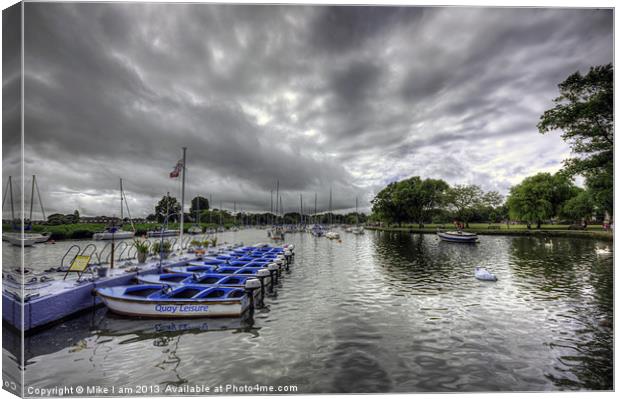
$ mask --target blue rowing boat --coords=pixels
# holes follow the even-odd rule
[[[146,284],[139,285],[97,288],[95,291],[109,309],[115,313],[132,316],[166,318],[193,317],[240,317],[250,306],[250,299],[254,294],[250,295],[243,289],[239,288],[192,285],[181,285],[176,287]]]
[[[138,281],[143,284],[178,285],[189,284],[193,285],[226,286],[236,288],[244,288],[247,280],[255,277],[256,276],[244,275],[236,275],[213,273],[203,273],[199,274],[195,273],[165,273],[161,274],[149,274],[136,277]]]

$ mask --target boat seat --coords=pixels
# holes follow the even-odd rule
[[[221,283],[224,284],[236,285],[243,284],[246,279],[245,279],[238,277],[229,277],[224,279]]]
[[[149,288],[135,289],[127,289],[124,294],[130,296],[143,297],[145,298],[152,294],[161,290],[161,288],[159,287],[147,287]]]
[[[186,279],[189,276],[185,275],[161,275],[160,277],[160,281],[173,282],[177,283],[182,281]]]
[[[205,294],[200,296],[202,298],[220,298],[225,296],[226,295],[226,291],[219,289],[214,289],[216,290],[211,290]]]
[[[195,288],[188,287],[184,287],[168,296],[170,297],[168,298],[178,298],[180,299],[191,298],[195,296],[203,290]]]
[[[221,280],[221,277],[216,277],[206,276],[208,277],[199,278],[197,281],[198,283],[203,284],[214,284]]]
[[[241,297],[246,293],[242,290],[239,289],[231,291],[227,297],[230,298],[239,298]]]

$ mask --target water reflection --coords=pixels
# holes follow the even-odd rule
[[[368,233],[361,237],[344,234],[341,242],[299,234],[286,239],[296,244],[296,261],[274,296],[267,298],[267,308],[255,313],[253,320],[137,320],[115,316],[101,309],[26,338],[27,383],[48,387],[60,380],[75,384],[154,384],[178,386],[184,384],[297,384],[300,392],[368,392],[481,391],[584,389],[613,389],[613,255],[599,253],[606,244],[590,240],[544,239],[521,237],[482,236],[478,245],[463,245],[440,242],[435,235]],[[19,359],[19,338],[4,333],[5,360],[14,363]],[[475,266],[485,266],[500,278],[496,284],[475,280],[473,272]],[[245,241],[261,241],[258,235]]]

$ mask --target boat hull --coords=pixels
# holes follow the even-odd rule
[[[180,234],[180,231],[176,230],[166,230],[164,231],[151,231],[147,232],[147,236],[152,238],[159,237],[167,237],[176,236]]]
[[[33,246],[36,242],[36,240],[31,238],[23,237],[17,235],[15,236],[8,236],[4,237],[6,241],[15,246],[21,246],[23,245],[24,247]]]
[[[191,301],[152,301],[130,300],[119,298],[111,297],[98,292],[104,303],[112,312],[123,315],[156,318],[189,318],[212,317],[239,317],[249,308],[249,301],[246,296],[238,300],[230,300],[218,302],[193,300]]]
[[[107,232],[102,232],[93,234],[93,239],[96,240],[105,240],[120,239],[124,239],[133,238],[135,235],[135,233],[131,231],[120,231],[115,233]]]
[[[478,235],[471,233],[462,233],[462,234],[447,232],[439,232],[437,234],[441,240],[449,242],[464,243],[476,243],[478,240]]]

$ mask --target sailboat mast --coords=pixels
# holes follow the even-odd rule
[[[183,243],[184,226],[184,200],[185,194],[186,172],[186,153],[187,147],[182,147],[183,152],[182,169],[182,185],[181,198],[180,221],[180,231],[179,242],[182,250]]]
[[[270,190],[270,214],[271,224],[273,224],[273,190]]]
[[[303,223],[303,198],[301,192],[300,194],[300,225],[304,224]]]
[[[123,189],[123,191],[120,192],[125,203],[125,208],[127,212],[128,218],[129,218],[132,230],[134,233],[134,235],[136,230],[135,228],[128,204],[128,201]]]
[[[37,194],[39,202],[41,209],[43,219],[45,222],[46,218],[45,213],[41,197],[38,185],[38,183],[35,183],[35,187]]]
[[[121,226],[123,222],[123,191],[122,178],[120,178],[120,214]]]
[[[276,204],[277,212],[276,210],[277,215],[276,220],[276,222],[278,218],[280,211],[279,213],[280,208],[279,203],[279,180],[277,180],[276,191]]]
[[[12,178],[13,177],[9,176],[9,190],[11,206],[11,218],[12,218],[11,222],[13,223],[15,219],[14,205],[13,190],[12,182]]]
[[[314,223],[316,223],[317,206],[317,194],[315,191],[314,208]]]
[[[356,225],[359,225],[359,221],[358,206],[358,199],[356,196]]]
[[[29,219],[30,223],[32,223],[32,219],[33,205],[34,197],[35,179],[35,175],[33,175],[31,192],[30,211],[29,215]]]
[[[7,186],[6,184],[3,196],[2,205],[2,210],[4,210],[4,207],[7,195],[8,195],[8,189],[9,185],[7,180]]]
[[[331,226],[332,222],[332,189],[330,186],[329,208],[329,223]]]

